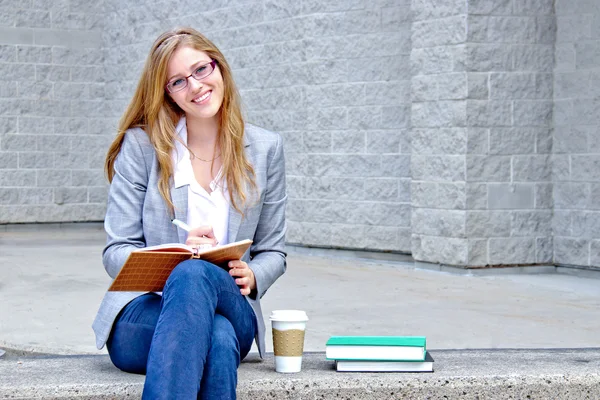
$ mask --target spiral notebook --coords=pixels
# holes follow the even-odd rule
[[[183,244],[176,243],[166,244],[138,249],[131,253],[117,276],[110,286],[108,291],[128,291],[161,292],[172,270],[181,262],[188,259],[200,259],[210,262],[228,270],[227,263],[232,260],[240,260],[253,242],[248,239],[226,245],[197,250]]]

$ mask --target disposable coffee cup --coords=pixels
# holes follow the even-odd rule
[[[275,368],[276,372],[285,373],[295,373],[301,370],[305,331],[308,318],[304,311],[296,310],[274,310],[271,314],[270,319],[272,326],[273,341],[275,358]]]

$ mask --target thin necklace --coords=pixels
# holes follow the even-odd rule
[[[188,150],[190,153],[190,160],[197,159],[204,162],[211,162],[215,160],[221,156],[221,153],[209,160],[206,160],[199,157],[195,155],[195,153],[189,149]]]

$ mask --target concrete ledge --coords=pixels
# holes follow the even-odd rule
[[[333,368],[333,363],[326,360],[323,353],[306,353],[302,373],[286,375],[274,373],[272,355],[262,362],[253,353],[242,364],[239,370],[238,399],[320,399],[333,398],[356,399],[423,399],[427,398],[496,399],[533,398],[600,399],[600,348],[582,349],[550,349],[446,350],[430,351],[435,361],[435,372],[412,374],[386,373],[337,373]],[[110,362],[107,356],[47,356],[23,357],[8,355],[0,359],[0,399],[115,399],[140,397],[144,377],[120,372]]]

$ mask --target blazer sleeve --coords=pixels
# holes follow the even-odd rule
[[[149,171],[147,155],[143,148],[149,146],[149,141],[145,133],[140,129],[126,131],[121,149],[114,163],[114,175],[109,190],[106,215],[104,224],[107,235],[107,244],[103,251],[103,264],[109,275],[114,279],[122,267],[132,250],[145,246],[142,221],[142,215],[144,200],[148,183]],[[141,140],[147,142],[145,146],[140,145]]]
[[[287,200],[286,188],[285,163],[281,136],[277,135],[276,147],[271,160],[268,165],[266,190],[258,223],[250,253],[251,260],[248,264],[254,273],[256,281],[256,292],[250,296],[261,298],[272,284],[285,272],[286,268],[285,237],[286,229],[285,213]]]

